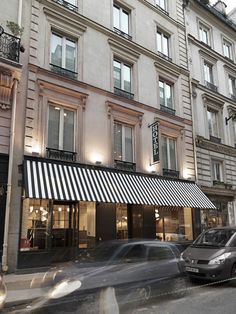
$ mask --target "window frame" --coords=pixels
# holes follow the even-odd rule
[[[75,143],[76,133],[77,113],[75,109],[66,107],[66,106],[61,105],[53,103],[54,102],[50,102],[48,103],[47,126],[47,147],[53,149],[53,148],[58,150],[65,151],[64,146],[64,110],[72,111],[74,115],[73,120],[73,132],[74,136],[73,143],[73,148],[72,152],[75,152],[75,147],[76,147]],[[59,123],[59,127],[58,144],[58,148],[51,147],[48,145],[49,141],[49,111],[50,105],[51,107],[60,108]]]
[[[220,182],[224,182],[223,171],[223,161],[217,159],[213,159],[212,157],[211,162],[211,171],[212,181],[215,182],[213,181]],[[217,177],[217,172],[216,174],[217,170],[215,166],[218,165],[219,167],[219,180]]]
[[[156,31],[156,45],[157,53],[164,57],[168,57],[166,58],[171,59],[171,35],[161,29],[157,26]],[[163,39],[166,38],[167,40],[167,54],[162,51],[164,51],[163,46]],[[160,35],[161,41],[161,49],[159,49],[158,44],[159,40],[158,39],[158,34]]]
[[[52,45],[53,35],[54,35],[61,38],[62,40],[62,63],[60,67],[63,69],[76,73],[77,72],[78,62],[77,58],[78,58],[77,54],[78,50],[78,40],[74,38],[61,33],[53,29],[51,29],[50,46],[50,54],[49,63],[56,66],[58,65],[52,63]],[[66,67],[66,42],[67,40],[73,42],[75,45],[75,63],[74,70],[71,70]]]
[[[161,102],[160,91],[160,83],[161,81],[164,85],[163,90],[164,88],[164,95],[165,93],[166,86],[169,86],[170,87],[171,99],[171,106],[170,108],[167,104],[167,99],[168,98],[164,97],[164,105],[162,105],[170,109],[175,110],[174,95],[174,88],[173,83],[170,82],[166,80],[161,77],[159,77],[159,92],[160,106],[162,106]]]
[[[135,157],[134,159],[135,151],[135,145],[134,147],[135,139],[135,130],[133,125],[126,123],[123,122],[115,119],[113,123],[113,160],[117,160],[125,162],[134,163],[135,163]],[[118,124],[122,126],[122,134],[121,143],[122,157],[121,159],[115,158],[115,125]],[[125,135],[125,131],[124,133],[125,127],[129,127],[131,129],[132,151],[132,161],[128,161],[126,158],[126,154]]]
[[[228,76],[228,85],[229,95],[231,99],[232,97],[233,95],[236,99],[236,77],[235,77],[230,74]]]
[[[228,59],[232,60],[233,62],[233,43],[225,38],[223,38],[222,47],[223,56]],[[226,47],[230,48],[228,49],[229,51],[229,55],[230,56],[226,55],[225,51],[225,47]]]
[[[118,29],[121,32],[127,35],[131,36],[131,14],[130,10],[124,7],[117,3],[113,3],[112,9],[113,17],[113,27],[114,29]],[[126,13],[128,17],[128,25],[127,23],[128,28],[128,32],[124,31],[122,28],[122,14],[125,13]],[[116,27],[115,24],[114,12],[114,8],[120,9],[119,10],[119,27]]]
[[[199,36],[199,40],[203,43],[209,46],[210,48],[211,46],[211,28],[209,27],[205,24],[199,21],[198,28]],[[204,39],[203,37],[203,33],[204,31],[207,35],[207,39],[206,42],[202,39]]]
[[[127,62],[125,62],[114,56],[113,61],[113,88],[118,88],[116,87],[115,86],[114,68],[114,62],[116,62],[120,64],[121,68],[121,81],[120,88],[121,90],[126,92],[132,94],[132,90],[133,86],[132,81],[132,68],[133,66]],[[124,66],[128,67],[130,71],[130,91],[126,91],[124,88]]]
[[[220,127],[219,114],[219,110],[216,109],[209,106],[207,108],[207,122],[209,138],[212,136],[213,137],[220,138]],[[216,116],[216,125],[217,129],[215,133],[214,127],[214,123],[212,118],[212,114],[215,114]],[[211,135],[209,124],[209,113],[211,113],[211,120],[210,118],[211,126],[212,133]]]
[[[163,10],[167,12],[168,12],[168,1],[166,0],[155,0],[155,4]],[[161,2],[165,3],[164,4],[164,6],[162,6]]]
[[[166,138],[167,140],[167,155],[166,153],[167,161],[167,166],[169,166],[165,169],[176,171],[178,171],[178,167],[177,152],[177,138],[172,137],[164,134],[161,134],[161,153],[162,165],[162,169],[166,167],[164,167],[163,148],[163,138]],[[172,169],[170,166],[171,162],[170,153],[170,143],[169,145],[170,140],[173,140],[175,144],[174,146],[175,148],[175,169]]]

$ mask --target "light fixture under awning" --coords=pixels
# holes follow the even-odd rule
[[[37,158],[26,157],[24,164],[24,174],[25,198],[52,199],[66,201],[92,201],[118,203],[169,206],[216,209],[213,204],[195,183],[164,179],[145,175],[115,171],[82,165],[65,163]]]

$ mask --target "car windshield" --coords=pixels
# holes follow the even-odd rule
[[[108,243],[104,242],[93,249],[89,252],[88,256],[88,260],[90,260],[94,262],[106,262],[113,258],[121,248],[121,243],[111,242]]]
[[[194,243],[193,245],[198,245],[217,246],[224,246],[230,239],[234,234],[235,232],[235,230],[231,229],[211,229],[202,234]]]

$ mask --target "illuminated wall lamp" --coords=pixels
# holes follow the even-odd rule
[[[101,165],[103,163],[100,161],[96,161],[95,164],[97,165]]]

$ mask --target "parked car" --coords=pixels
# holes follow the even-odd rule
[[[183,295],[186,291],[186,279],[183,262],[180,258],[180,251],[176,245],[172,243],[156,241],[157,240],[128,241],[116,240],[118,241],[105,242],[98,246],[87,255],[81,256],[77,261],[68,263],[59,268],[55,268],[45,275],[43,279],[46,287],[51,280],[51,288],[48,292],[43,305],[42,300],[31,307],[32,313],[47,313],[44,308],[51,309],[51,313],[55,313],[63,307],[68,307],[70,310],[77,309],[85,303],[91,308],[91,300],[96,297],[101,298],[109,294],[109,300],[115,298],[120,309],[131,302],[138,304],[141,300],[144,302],[159,295],[163,298],[166,293],[171,297],[178,297]],[[94,313],[87,309],[83,312],[90,313]],[[39,304],[40,308],[36,309]],[[66,313],[66,309],[62,310]]]
[[[182,257],[185,262],[185,268],[188,275],[192,278],[198,278],[210,280],[223,280],[232,278],[236,277],[236,226],[234,227],[219,227],[210,229],[204,232],[182,253]]]
[[[6,287],[4,283],[2,274],[0,272],[0,311],[3,307],[5,302],[6,296]]]

